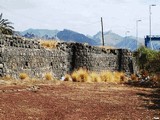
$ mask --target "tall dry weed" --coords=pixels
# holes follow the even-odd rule
[[[58,43],[58,41],[52,40],[41,40],[40,43],[40,45],[44,47],[45,48],[53,49],[56,48],[56,47]]]

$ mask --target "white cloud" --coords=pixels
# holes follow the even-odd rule
[[[31,2],[27,0],[0,0],[0,4],[3,8],[8,9],[26,9],[34,7],[34,4]]]
[[[157,0],[100,0],[82,0],[84,1],[76,0],[0,0],[0,11],[4,12],[4,17],[6,17],[13,22],[16,29],[19,30],[24,30],[28,28],[39,28],[58,29],[62,30],[64,28],[75,30],[85,34],[94,34],[100,30],[100,17],[102,16],[104,20],[104,27],[105,31],[112,30],[120,35],[124,35],[126,31],[130,30],[130,35],[135,35],[135,24],[137,19],[142,19],[142,21],[139,25],[139,35],[142,37],[148,33],[149,26],[148,17],[149,16],[148,9],[149,4],[155,3],[158,5],[152,9],[152,30],[153,34],[159,34],[160,29],[159,22],[160,16],[158,11],[160,11],[160,6],[158,6],[160,2]]]

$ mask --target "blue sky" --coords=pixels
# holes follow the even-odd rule
[[[85,34],[93,35],[97,33],[97,32],[101,30],[100,23],[100,17],[103,17],[104,25],[104,31],[108,31],[111,30],[116,33],[125,36],[125,31],[130,31],[129,35],[136,36],[136,20],[140,19],[143,21],[139,23],[139,37],[143,37],[149,33],[149,4],[155,4],[158,6],[152,7],[152,34],[160,35],[160,0],[0,0],[0,10],[3,14],[4,18],[8,18],[14,25],[15,29],[21,31],[25,30],[29,28],[35,28],[54,29],[63,30],[64,28],[73,30]]]

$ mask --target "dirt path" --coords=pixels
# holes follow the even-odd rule
[[[65,82],[61,83],[52,85],[38,85],[38,87],[26,86],[0,86],[0,120],[121,120],[151,120],[160,118],[160,107],[158,102],[160,101],[159,91],[155,91],[152,89],[131,87],[123,85],[117,85],[102,83],[92,84],[94,83],[71,83]]]

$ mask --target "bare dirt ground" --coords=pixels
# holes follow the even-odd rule
[[[0,120],[151,120],[160,118],[160,91],[157,89],[134,87],[125,85],[121,85],[102,83],[82,83],[58,82],[60,83],[55,83],[51,85],[43,85],[31,86],[25,85],[21,86],[15,85],[0,85]]]

